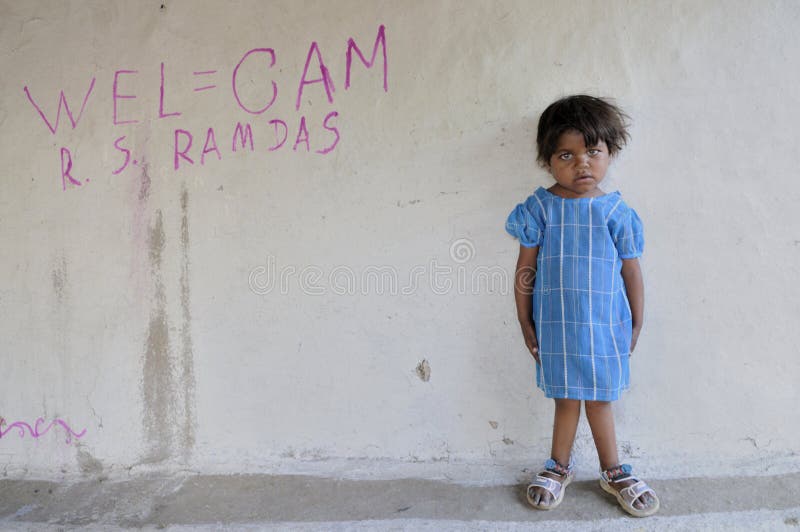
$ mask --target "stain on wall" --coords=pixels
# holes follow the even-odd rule
[[[170,422],[174,417],[176,401],[172,379],[173,369],[170,358],[170,342],[165,290],[162,271],[162,261],[166,241],[161,210],[157,210],[154,224],[150,229],[148,242],[151,273],[154,284],[154,296],[144,348],[143,383],[144,416],[143,421],[148,451],[145,462],[157,462],[165,460],[171,456],[173,444],[173,432]]]
[[[56,301],[60,304],[63,304],[64,298],[65,287],[67,284],[67,266],[65,257],[61,254],[55,262],[55,266],[51,273],[53,291],[56,297]]]
[[[149,174],[149,165],[143,158],[139,178],[131,181],[130,199],[129,203],[132,207],[131,234],[132,238],[131,245],[132,252],[131,257],[130,273],[133,295],[137,304],[137,309],[143,308],[144,296],[149,278],[146,266],[148,223],[149,219],[147,210],[151,189],[151,178]]]
[[[182,428],[180,438],[184,459],[188,460],[195,441],[195,414],[194,410],[195,394],[194,359],[191,331],[190,280],[189,259],[189,246],[190,242],[188,213],[189,203],[189,196],[185,181],[182,185],[180,201],[181,207],[181,229],[180,233],[181,261],[180,294],[182,319],[181,336],[182,348],[180,362],[180,388],[182,393],[183,413]]]
[[[147,445],[147,451],[143,462],[150,463],[179,458],[188,463],[195,443],[195,429],[196,423],[194,357],[191,330],[192,317],[191,312],[189,205],[189,194],[184,182],[180,194],[180,236],[174,241],[179,243],[180,278],[179,283],[180,317],[171,321],[164,276],[171,269],[164,267],[168,255],[164,218],[161,209],[155,210],[155,221],[149,229],[147,244],[153,295],[149,322],[144,346],[142,388],[144,405],[143,422]],[[180,322],[179,337],[174,339],[170,332],[175,330],[169,323]],[[146,202],[146,193],[139,198]],[[144,180],[142,186],[144,192],[147,186]]]
[[[64,411],[71,397],[74,377],[73,369],[71,333],[73,326],[71,318],[72,308],[69,269],[67,250],[61,248],[53,259],[51,271],[52,291],[52,327],[50,331],[52,344],[50,356],[54,357],[54,365],[57,369],[59,384],[43,391],[42,400],[42,417],[48,417],[52,414],[58,415]],[[54,412],[48,412],[47,406],[49,398]]]

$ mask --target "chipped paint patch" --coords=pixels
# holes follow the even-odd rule
[[[76,458],[81,472],[85,474],[100,474],[103,470],[102,462],[93,456],[83,448],[79,446],[76,453]]]
[[[431,370],[430,366],[427,360],[423,359],[416,367],[416,371],[417,375],[422,381],[427,382],[430,380]]]

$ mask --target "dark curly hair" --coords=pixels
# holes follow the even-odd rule
[[[618,107],[607,99],[583,95],[574,95],[560,99],[548,106],[540,116],[537,133],[537,160],[543,167],[549,167],[549,162],[557,147],[561,134],[567,131],[576,131],[582,134],[587,146],[592,146],[602,140],[606,143],[611,157],[619,152],[629,139],[628,127],[630,118]]]

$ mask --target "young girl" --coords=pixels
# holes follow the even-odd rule
[[[625,511],[637,517],[652,515],[660,507],[656,494],[645,482],[634,477],[629,464],[619,464],[611,403],[629,386],[629,358],[636,345],[643,319],[643,283],[638,259],[644,248],[642,225],[637,213],[622,200],[619,192],[604,193],[599,187],[613,158],[628,140],[627,116],[611,102],[590,96],[580,95],[563,98],[550,105],[540,117],[537,135],[538,161],[556,181],[548,190],[541,187],[510,213],[505,229],[521,242],[516,270],[515,299],[525,344],[535,360],[537,386],[556,402],[551,456],[527,491],[527,499],[534,508],[549,510],[559,506],[574,475],[571,453],[583,400],[599,458],[602,489],[614,495]]]

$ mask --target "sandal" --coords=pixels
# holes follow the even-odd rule
[[[622,508],[631,515],[637,517],[646,517],[652,515],[658,511],[660,507],[660,502],[654,490],[648,486],[646,482],[631,475],[632,467],[628,464],[622,464],[622,465],[603,471],[601,475],[600,484],[603,490],[610,494],[614,495]],[[650,494],[654,501],[648,506],[641,508],[636,508],[633,503],[646,493]],[[617,483],[631,479],[633,483],[619,490],[617,490],[610,486],[610,483]],[[640,503],[645,504],[643,499]]]
[[[565,467],[555,460],[551,458],[544,463],[544,469],[526,489],[526,498],[529,504],[536,509],[545,510],[550,510],[556,508],[562,501],[564,497],[565,488],[573,481],[574,475],[573,463],[570,459],[570,464]],[[550,493],[553,499],[549,504],[543,504],[541,500],[537,503],[534,499],[534,488],[541,488]],[[548,472],[558,475],[563,478],[560,481],[543,475]]]

